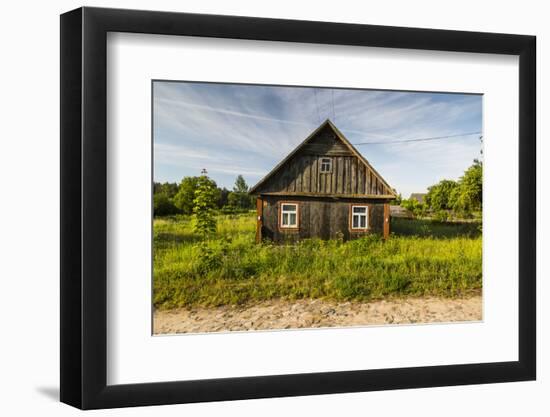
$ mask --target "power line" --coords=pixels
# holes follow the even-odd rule
[[[316,106],[318,117],[319,123],[321,123],[321,118],[319,108],[317,97],[317,91],[315,88],[313,89],[314,93]]]
[[[332,109],[334,121],[336,123],[335,107],[334,102],[334,91],[335,90],[331,89],[332,106]]]
[[[413,142],[428,141],[437,140],[457,137],[475,135],[482,133],[480,132],[469,132],[465,133],[444,136],[430,137],[421,138],[402,140],[393,141],[375,142],[367,142],[355,143],[352,145],[372,145],[383,144],[406,143]]]

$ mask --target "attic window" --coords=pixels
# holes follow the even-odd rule
[[[321,158],[320,171],[322,173],[330,173],[332,170],[332,159],[330,158]]]

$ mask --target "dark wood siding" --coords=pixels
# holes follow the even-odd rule
[[[278,196],[264,196],[262,230],[262,237],[278,242],[296,241],[300,239],[316,237],[323,239],[334,239],[341,238],[347,240],[373,233],[383,234],[384,226],[384,201],[368,199],[363,200],[355,199],[338,199],[302,197],[302,198]],[[299,230],[285,230],[280,228],[278,223],[279,215],[278,211],[281,201],[291,201],[299,204]],[[352,205],[362,204],[369,205],[369,230],[365,232],[350,231],[350,206]]]
[[[376,174],[357,157],[335,134],[331,129],[326,128],[308,142],[295,154],[256,191],[257,194],[274,193],[299,193],[317,195],[339,195],[343,196],[360,195],[388,195],[392,192],[377,178]],[[320,172],[320,160],[324,157],[330,157],[332,161],[332,170],[327,173]]]
[[[264,185],[259,193],[302,193],[340,195],[389,195],[390,193],[386,188],[356,156],[336,157],[332,159],[332,169],[330,173],[321,173],[319,168],[321,156],[296,155],[288,164],[288,168],[277,173]]]

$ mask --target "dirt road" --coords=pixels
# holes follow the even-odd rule
[[[455,299],[435,298],[412,298],[364,303],[350,302],[336,303],[319,300],[309,300],[287,301],[277,300],[246,306],[227,306],[212,308],[177,309],[164,311],[155,311],[154,316],[154,334],[239,331],[331,327],[364,326],[369,325],[468,321],[482,321],[482,296],[472,297]]]

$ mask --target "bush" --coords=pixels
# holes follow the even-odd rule
[[[451,201],[451,197],[459,185],[456,181],[448,180],[441,180],[438,184],[428,187],[428,193],[426,196],[426,202],[432,210],[439,211],[444,210],[448,210],[452,208]]]
[[[441,222],[446,222],[449,218],[449,212],[448,212],[445,210],[440,210],[436,212],[435,212],[433,216],[434,220]]]
[[[216,231],[217,223],[215,212],[216,204],[218,197],[216,183],[207,176],[205,171],[197,180],[197,187],[194,194],[193,205],[193,210],[194,220],[193,224],[195,233],[205,238]]]
[[[426,215],[427,211],[427,205],[423,203],[419,203],[416,199],[407,199],[401,201],[401,206],[410,211],[413,213],[415,217],[422,217]]]
[[[197,275],[205,275],[214,270],[220,267],[224,261],[222,252],[218,249],[214,248],[206,242],[201,242],[194,246],[194,261],[195,271]]]
[[[195,177],[184,177],[179,185],[178,190],[174,198],[174,203],[183,214],[191,214],[193,209],[193,201],[195,197],[195,193],[198,186],[199,177],[195,176]]]
[[[163,193],[154,194],[153,200],[153,204],[154,216],[165,216],[174,215],[179,213],[179,209],[174,205],[173,201],[167,194]]]

